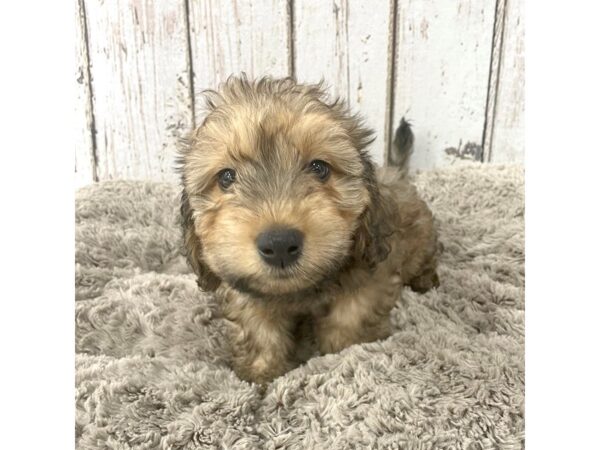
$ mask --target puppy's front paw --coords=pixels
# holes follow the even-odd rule
[[[266,385],[278,377],[293,369],[294,365],[289,360],[268,360],[261,356],[254,359],[244,358],[238,357],[234,362],[234,370],[240,379],[262,385]]]
[[[322,355],[330,353],[337,353],[346,348],[355,344],[371,342],[389,337],[391,333],[389,321],[389,317],[386,315],[381,320],[373,321],[369,323],[363,321],[355,328],[351,328],[343,325],[333,326],[329,326],[325,328],[317,329],[319,345],[319,350]]]
[[[268,322],[262,321],[261,333],[251,332],[247,329],[232,326],[230,330],[230,344],[233,356],[231,363],[236,374],[240,379],[258,384],[266,384],[294,368],[294,360],[289,356],[292,352],[293,342],[289,335],[277,332],[272,327],[268,333]]]

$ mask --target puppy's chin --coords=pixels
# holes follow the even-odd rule
[[[316,293],[320,290],[323,279],[315,280],[310,283],[301,281],[290,274],[283,272],[281,274],[258,277],[246,277],[244,276],[238,277],[231,275],[224,276],[224,280],[235,289],[241,292],[257,297],[265,298],[305,296],[312,292]]]

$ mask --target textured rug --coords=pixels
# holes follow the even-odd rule
[[[258,386],[239,380],[229,367],[223,325],[215,299],[199,291],[180,253],[180,231],[178,225],[178,189],[175,185],[144,182],[106,182],[80,189],[76,197],[76,440],[78,449],[132,448],[323,449],[377,448],[396,449],[515,449],[524,447],[524,228],[523,170],[515,167],[477,166],[416,174],[416,184],[436,215],[444,248],[439,269],[441,288],[421,296],[406,288],[392,315],[394,335],[384,341],[353,346],[340,353],[315,358],[275,381],[262,393]]]

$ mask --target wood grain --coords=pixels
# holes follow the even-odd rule
[[[75,9],[76,15],[76,58],[77,64],[75,77],[76,81],[75,122],[76,139],[75,146],[75,178],[76,186],[81,186],[92,183],[96,179],[93,134],[94,130],[91,100],[86,34],[85,13],[82,0],[79,0]]]
[[[109,2],[98,0],[85,0],[88,27],[90,63],[96,135],[98,176],[100,180],[115,178],[174,180],[173,162],[179,137],[188,132],[192,125],[192,105],[190,89],[185,0],[116,0]]]
[[[493,121],[487,142],[489,147],[486,151],[488,161],[495,163],[524,163],[525,136],[524,131],[524,70],[524,26],[522,2],[518,0],[505,0],[504,25],[502,36],[493,114]]]
[[[281,77],[291,75],[289,56],[290,25],[288,20],[289,16],[287,2],[279,0],[255,0],[251,1],[233,0],[206,0],[202,1],[190,0],[189,9],[190,42],[194,77],[194,89],[197,97],[203,89],[214,89],[230,75],[245,72],[251,79],[266,75]],[[197,124],[203,118],[202,101],[197,99],[195,112]]]
[[[493,29],[495,0],[459,0],[455,2],[442,2],[430,0],[406,0],[398,3],[394,127],[404,115],[412,122],[416,140],[411,166],[418,169],[433,168],[456,163],[463,159],[482,160],[482,145]]]
[[[298,80],[305,82],[316,82],[322,79],[330,86],[330,93],[334,96],[339,96],[346,100],[354,112],[360,112],[370,127],[374,128],[377,134],[377,139],[371,147],[371,154],[380,165],[384,159],[384,146],[386,126],[386,96],[388,65],[388,45],[391,7],[389,0],[364,1],[360,0],[305,0],[295,2],[294,16],[295,52],[295,69]]]

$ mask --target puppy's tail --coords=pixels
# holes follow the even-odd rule
[[[408,163],[413,150],[414,138],[410,123],[402,117],[399,125],[395,132],[391,148],[388,157],[388,164],[403,171],[408,171]]]

